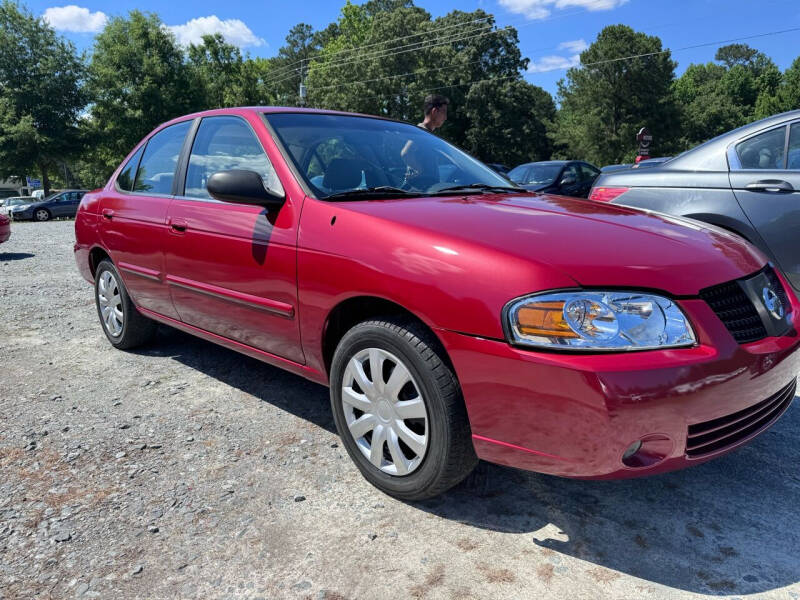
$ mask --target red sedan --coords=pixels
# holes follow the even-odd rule
[[[418,127],[381,118],[301,109],[240,108],[189,115],[160,126],[131,152],[104,188],[85,195],[77,215],[75,254],[80,273],[94,285],[97,312],[110,344],[123,350],[149,341],[159,321],[330,386],[332,410],[344,446],[366,478],[383,491],[406,500],[439,494],[467,476],[478,458],[546,473],[579,478],[617,478],[647,475],[697,464],[737,448],[773,424],[792,402],[798,368],[800,306],[782,278],[759,251],[737,237],[710,226],[610,205],[523,191],[451,145]]]
[[[3,214],[0,214],[0,244],[6,241],[10,238],[11,232],[10,224],[11,222],[10,218]]]

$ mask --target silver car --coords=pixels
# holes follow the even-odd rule
[[[0,213],[10,217],[12,216],[12,211],[21,207],[29,205],[36,202],[36,198],[28,196],[18,196],[14,197],[11,197],[0,200]]]
[[[624,205],[693,218],[724,228],[745,238],[764,252],[783,273],[800,297],[800,198],[800,109],[767,118],[719,136],[656,167],[605,173],[597,179],[589,199]]]

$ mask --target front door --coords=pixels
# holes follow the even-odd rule
[[[797,234],[800,229],[800,121],[789,125],[782,125],[738,142],[731,151],[731,160],[730,182],[734,193],[746,215],[766,243],[778,263],[779,267],[796,290],[800,291],[800,239]]]
[[[164,244],[167,238],[166,220],[169,203],[172,196],[175,173],[186,136],[191,126],[192,121],[185,121],[160,130],[130,158],[117,177],[113,189],[104,191],[100,201],[100,217],[101,238],[120,274],[136,306],[173,318],[177,318],[165,280],[164,263]]]
[[[167,280],[174,304],[182,322],[296,362],[304,363],[297,314],[296,240],[300,206],[289,197],[281,208],[269,213],[262,207],[222,202],[212,199],[206,189],[207,180],[214,172],[233,169],[246,169],[260,173],[267,187],[282,191],[282,186],[251,124],[243,118],[235,116],[203,117],[196,134],[186,168],[184,195],[174,198],[169,210],[166,255]]]

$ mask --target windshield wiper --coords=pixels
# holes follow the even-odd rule
[[[480,183],[475,183],[467,185],[459,185],[443,188],[432,193],[429,195],[435,195],[446,194],[459,191],[497,192],[505,192],[524,193],[528,191],[523,188],[508,186],[497,186]]]
[[[415,192],[391,186],[377,186],[360,189],[355,189],[336,193],[325,197],[324,200],[345,200],[353,198],[372,198],[391,197],[418,197],[423,194],[419,192]]]

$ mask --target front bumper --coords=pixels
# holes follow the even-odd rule
[[[582,478],[623,478],[658,473],[697,464],[728,452],[744,444],[773,423],[791,401],[785,398],[800,368],[799,309],[793,305],[793,327],[785,336],[768,338],[749,344],[738,345],[708,305],[703,300],[687,300],[679,302],[695,327],[699,344],[693,348],[609,354],[574,354],[539,352],[514,347],[502,341],[478,338],[449,331],[438,330],[461,384],[472,430],[474,446],[479,457],[492,462],[562,476]],[[694,451],[686,449],[691,427],[694,437],[708,425],[737,429],[718,419],[761,410],[761,403],[773,397],[782,403],[771,402],[773,419],[746,421],[761,426],[725,441]],[[638,440],[644,441],[641,459],[632,466],[623,463],[623,453]]]
[[[33,209],[28,209],[23,211],[15,211],[17,212],[12,211],[8,216],[14,220],[29,220],[33,219]]]

